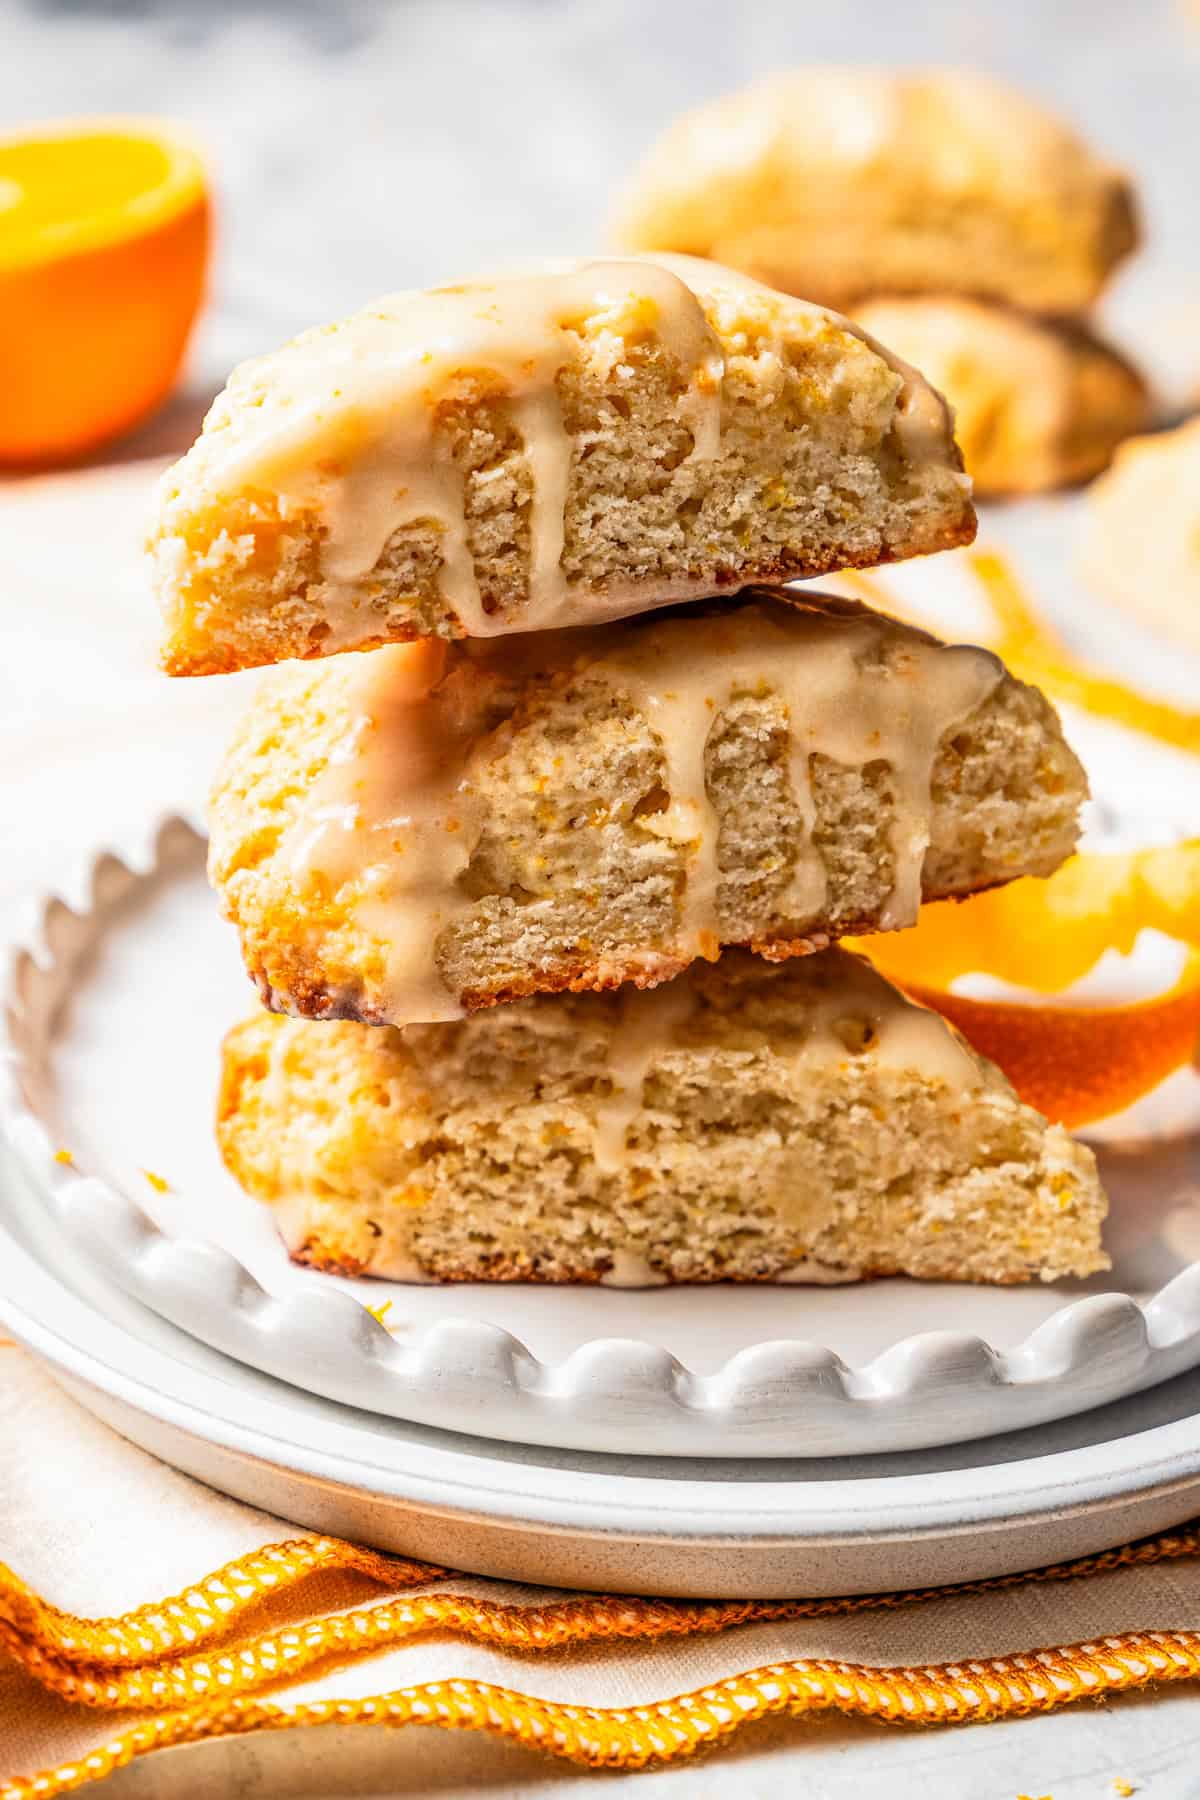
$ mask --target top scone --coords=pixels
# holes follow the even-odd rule
[[[806,68],[768,79],[685,115],[658,141],[634,181],[616,222],[615,237],[624,247],[712,256],[780,287],[843,309],[869,293],[963,292],[1045,312],[1074,312],[1091,304],[1114,265],[1136,245],[1138,232],[1131,187],[1122,174],[1098,159],[1071,130],[1017,94],[975,75],[950,70],[906,75],[866,69]]]
[[[151,551],[166,623],[163,663],[172,674],[212,673],[427,636],[472,637],[598,622],[767,579],[790,579],[912,556],[970,541],[976,524],[946,404],[922,378],[846,320],[706,263],[670,258],[574,264],[560,271],[393,297],[235,371],[188,455],[163,478]]]

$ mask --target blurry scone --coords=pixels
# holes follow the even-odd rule
[[[949,646],[847,602],[751,589],[738,604],[692,607],[578,632],[545,633],[449,649],[436,639],[272,672],[228,751],[211,800],[210,875],[240,933],[245,961],[268,1006],[302,1015],[398,1024],[439,1020],[531,992],[654,983],[734,942],[778,958],[821,947],[838,934],[912,924],[921,898],[960,894],[1055,867],[1073,850],[1085,779],[1049,704],[981,649]]]
[[[1088,491],[1084,541],[1084,573],[1088,583],[1153,630],[1200,650],[1200,420],[1199,416],[1179,428],[1130,442],[1117,453],[1112,469]]]
[[[151,553],[166,624],[164,665],[176,675],[215,672],[424,636],[484,636],[595,622],[769,578],[800,577],[916,555],[970,541],[975,520],[944,403],[923,380],[846,321],[709,264],[650,260],[570,264],[565,271],[388,298],[345,322],[307,333],[279,351],[235,371],[189,454],[162,479]]]
[[[844,309],[871,292],[965,292],[1051,313],[1080,310],[1095,298],[1115,264],[1135,246],[1138,234],[1131,189],[1125,177],[1095,156],[1073,131],[1018,94],[970,73],[947,71],[908,74],[866,69],[815,67],[778,75],[684,115],[656,144],[637,175],[619,213],[614,236],[623,247],[709,256],[783,289]]]
[[[859,958],[836,949],[780,966],[735,951],[653,991],[536,998],[450,1024],[384,1030],[255,1015],[226,1039],[217,1131],[226,1163],[249,1193],[269,1203],[291,1255],[325,1270],[415,1280],[601,1281],[626,1285],[723,1279],[825,1282],[901,1273],[936,1279],[1012,1282],[1085,1274],[1108,1265],[1099,1243],[1105,1204],[1091,1152],[1017,1099],[1000,1072],[977,1058],[937,1015],[911,1005]]]
[[[857,320],[921,369],[954,409],[956,437],[978,493],[997,495],[1037,492],[1089,479],[1107,466],[1119,442],[1146,426],[1149,394],[1140,375],[1122,356],[1079,324],[1039,319],[1012,309],[950,296],[877,298],[856,307]]]

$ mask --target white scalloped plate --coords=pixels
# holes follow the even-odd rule
[[[210,1129],[221,1035],[254,1004],[229,931],[216,917],[194,828],[178,819],[158,828],[134,854],[101,854],[45,910],[14,961],[0,1107],[12,1145],[61,1223],[105,1277],[179,1326],[232,1357],[322,1396],[387,1415],[519,1442],[628,1454],[744,1456],[832,1455],[920,1448],[1034,1425],[1118,1398],[1200,1364],[1200,1213],[1200,1161],[1196,1139],[1109,1145],[1102,1152],[1114,1210],[1107,1234],[1114,1272],[1093,1282],[1005,1290],[893,1281],[836,1289],[722,1287],[641,1292],[486,1285],[419,1288],[322,1276],[290,1265],[265,1210],[244,1197],[220,1165]],[[1151,1124],[1182,1097],[1175,1092],[1144,1116]],[[391,1301],[386,1330],[364,1308]],[[144,1171],[168,1180],[159,1193]]]

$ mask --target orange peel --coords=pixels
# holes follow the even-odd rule
[[[975,1049],[1003,1070],[1023,1101],[1070,1130],[1122,1111],[1159,1086],[1165,1078],[1190,1061],[1200,1034],[1200,958],[1192,958],[1184,977],[1170,992],[1142,1002],[1110,1007],[1029,1006],[1016,1003],[987,1002],[916,986],[907,989],[913,998],[936,1009],[958,1028]]]
[[[1024,1101],[1071,1129],[1124,1110],[1194,1056],[1200,1029],[1200,838],[1169,847],[1120,854],[1084,853],[1073,858],[1047,880],[1024,879],[966,900],[928,905],[910,930],[858,939],[855,945],[912,997],[944,1014],[978,1051],[1003,1069]],[[1200,715],[1158,700],[1076,662],[1056,634],[1043,623],[1006,562],[993,551],[969,552],[969,565],[988,596],[996,628],[989,642],[1013,672],[1065,702],[1177,749],[1200,754]],[[951,983],[966,974],[984,973],[1041,994],[1058,994],[1083,977],[1108,949],[1129,955],[1140,933],[1151,928],[1189,947],[1193,955],[1169,992],[1130,1004],[1089,1006],[982,1001],[955,994]],[[844,583],[879,610],[920,623],[878,579],[855,574]]]
[[[995,626],[985,640],[1015,676],[1040,687],[1059,701],[1177,749],[1200,755],[1200,714],[1151,697],[1076,660],[1054,631],[1043,622],[1005,559],[990,549],[961,552],[988,599]],[[875,576],[856,571],[842,573],[831,583],[883,613],[928,630],[930,621],[918,609],[904,605],[888,583]]]
[[[959,903],[943,902],[926,907],[912,930],[860,939],[855,944],[915,999],[938,1010],[983,1054],[1004,1070],[1023,1100],[1072,1129],[1123,1110],[1192,1058],[1200,1032],[1200,850],[1199,839],[1170,848],[1116,854],[1080,853],[1047,880],[1025,879]],[[1181,976],[1169,992],[1130,1004],[1089,1006],[985,1001],[954,994],[950,983],[969,973],[983,973],[1050,995],[1076,982],[1110,949],[1127,955],[1144,929],[1160,930],[1193,951]]]
[[[0,465],[55,464],[78,456],[131,428],[160,404],[175,380],[203,294],[210,238],[210,203],[205,169],[197,152],[173,126],[146,119],[96,119],[33,127],[0,139]]]
[[[1175,846],[1122,853],[1081,853],[1047,879],[1025,878],[961,902],[941,901],[923,907],[918,924],[904,932],[859,938],[856,942],[892,981],[942,988],[967,973],[983,973],[1044,993],[1058,993],[1083,977],[1108,949],[1129,954],[1140,932],[1151,928],[1200,951],[1200,842],[1200,838]]]

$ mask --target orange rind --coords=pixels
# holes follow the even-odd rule
[[[912,930],[856,940],[882,971],[915,999],[936,1009],[961,1030],[973,1047],[1003,1069],[1022,1098],[1054,1121],[1075,1128],[1125,1109],[1190,1060],[1200,1035],[1200,852],[1199,839],[1170,848],[1119,854],[1086,853],[1076,856],[1046,881],[1024,880],[963,902],[930,904]],[[1167,993],[1124,1005],[1032,1004],[978,1000],[952,992],[952,983],[968,974],[985,974],[1047,994],[1058,994],[1083,977],[1107,950],[1129,954],[1141,931],[1152,928],[1192,950],[1183,974]]]
[[[1166,848],[1076,855],[1047,880],[1024,879],[964,901],[927,905],[911,930],[857,939],[856,946],[912,997],[944,1014],[978,1051],[1003,1069],[1022,1098],[1055,1121],[1073,1129],[1124,1110],[1193,1058],[1200,1035],[1200,838]],[[988,641],[1013,673],[1069,704],[1176,749],[1200,754],[1200,715],[1150,696],[1076,661],[1030,602],[1007,562],[993,551],[969,552],[969,565],[988,598],[996,627]],[[1142,931],[1159,931],[1192,951],[1183,972],[1169,992],[1121,1005],[1038,1004],[974,999],[952,991],[963,976],[982,973],[1039,994],[1059,995],[1083,978],[1109,950],[1128,956]],[[876,577],[844,577],[844,583],[878,610],[920,624]]]
[[[51,464],[71,460],[128,430],[157,407],[174,383],[202,297],[210,238],[210,200],[199,154],[171,127],[147,120],[114,119],[45,126],[0,139],[0,465]]]

